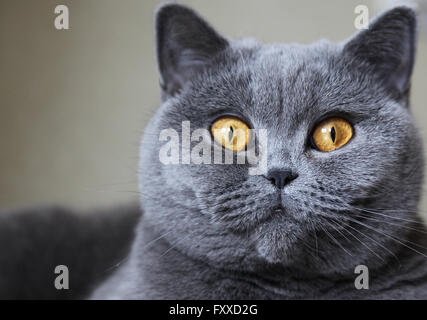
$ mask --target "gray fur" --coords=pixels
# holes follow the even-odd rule
[[[250,39],[234,41],[220,35],[191,9],[175,4],[159,7],[156,18],[157,56],[160,71],[162,103],[146,129],[141,145],[139,176],[143,217],[139,207],[120,208],[83,215],[56,208],[29,209],[17,212],[0,212],[0,252],[13,253],[0,255],[0,298],[85,298],[92,289],[112,272],[116,271],[89,296],[93,299],[342,299],[427,298],[427,248],[426,229],[417,215],[424,167],[422,144],[409,107],[410,78],[415,58],[416,19],[412,10],[402,7],[386,12],[375,20],[370,28],[339,44],[322,41],[307,45],[262,44]],[[255,128],[268,130],[267,173],[276,170],[289,171],[299,176],[280,190],[264,175],[248,175],[249,165],[165,165],[159,162],[159,150],[163,143],[157,139],[161,130],[171,128],[180,133],[182,121],[190,121],[192,130],[200,128],[208,129],[216,118],[225,114],[239,116]],[[352,123],[356,134],[345,147],[324,154],[310,146],[310,135],[318,122],[329,116],[340,116]],[[53,268],[60,263],[70,267],[70,291],[55,291]],[[370,290],[356,290],[354,268],[361,264],[368,266],[370,273]]]
[[[133,230],[140,215],[140,209],[138,205],[133,205],[93,211],[77,213],[71,210],[58,207],[44,207],[9,210],[0,210],[0,299],[81,299],[87,297],[94,288],[111,274],[125,259],[129,251],[130,244],[134,236]],[[69,269],[69,290],[57,290],[54,285],[54,281],[57,276],[54,271],[57,265],[66,265]]]
[[[141,202],[144,212],[128,262],[108,281],[93,294],[94,299],[193,299],[388,298],[427,298],[427,262],[424,249],[418,245],[426,245],[425,229],[416,215],[423,175],[422,144],[408,106],[408,95],[415,52],[416,19],[412,10],[402,7],[386,12],[375,20],[370,28],[339,44],[322,41],[308,45],[260,44],[253,40],[231,41],[219,35],[191,9],[175,4],[167,4],[157,11],[157,50],[164,101],[149,124],[142,140],[140,156],[140,176]],[[280,191],[263,176],[249,176],[248,165],[164,165],[159,162],[159,149],[163,143],[156,139],[162,129],[172,128],[181,133],[181,121],[190,121],[192,128],[209,128],[215,118],[224,114],[238,115],[249,122],[253,128],[268,128],[268,170],[290,170],[299,174],[297,178]],[[354,125],[355,135],[346,146],[328,153],[321,153],[310,146],[309,138],[314,126],[325,117],[334,115],[344,117]],[[368,265],[371,277],[371,289],[358,291],[354,286],[354,268],[360,264]],[[272,210],[276,206],[279,192],[283,209],[279,212]]]

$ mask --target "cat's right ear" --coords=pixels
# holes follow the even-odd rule
[[[221,36],[206,22],[197,14],[192,10],[184,6],[176,4],[167,4],[160,7],[157,11],[155,20],[156,36],[156,44],[157,58],[160,75],[160,84],[162,88],[162,95],[163,99],[173,95],[179,91],[193,75],[206,65],[216,55],[228,46],[228,41]]]
[[[416,34],[416,16],[414,11],[407,7],[397,7],[388,11],[381,15],[372,22],[367,30],[364,30],[359,33],[345,45],[344,52],[355,59],[356,64],[370,66],[370,71],[378,76],[378,78],[384,85],[398,100],[403,99],[407,100],[410,86],[410,80],[415,58]]]

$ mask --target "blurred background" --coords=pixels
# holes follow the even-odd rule
[[[147,0],[0,0],[0,207],[9,208],[34,204],[60,204],[80,208],[86,208],[125,203],[137,199],[137,159],[139,139],[148,120],[157,107],[159,102],[158,79],[154,54],[153,11],[161,1]],[[324,38],[340,42],[354,33],[355,7],[361,4],[368,5],[370,17],[396,3],[391,0],[286,0],[193,0],[180,2],[195,8],[223,34],[232,38],[253,37],[263,42],[293,42],[308,43]],[[419,36],[419,42],[412,89],[412,108],[417,122],[427,143],[427,55],[426,0],[420,0],[422,25]],[[70,30],[56,30],[54,26],[54,8],[61,4],[69,6]],[[425,199],[422,211],[427,212]]]

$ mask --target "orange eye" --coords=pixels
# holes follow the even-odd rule
[[[315,129],[312,135],[312,140],[318,150],[325,152],[331,151],[339,148],[343,146],[349,142],[353,135],[353,128],[349,122],[341,118],[334,117],[325,120],[318,124]]]
[[[250,133],[249,128],[247,124],[241,120],[235,117],[224,117],[219,119],[214,122],[211,128],[211,132],[215,140],[219,143],[224,147],[235,152],[239,151],[244,150],[248,143],[250,137]]]

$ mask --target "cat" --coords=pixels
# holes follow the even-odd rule
[[[160,75],[161,105],[147,126],[141,142],[139,167],[140,209],[134,208],[107,224],[107,230],[86,231],[91,237],[75,237],[78,243],[92,242],[100,231],[105,235],[96,245],[101,248],[117,221],[123,218],[123,223],[115,233],[125,235],[115,249],[110,240],[109,254],[90,254],[84,267],[98,270],[87,273],[85,289],[66,297],[99,299],[427,299],[427,282],[426,229],[417,213],[423,179],[423,157],[422,142],[410,111],[409,96],[410,80],[415,58],[416,34],[416,15],[408,7],[396,7],[375,18],[367,30],[362,30],[346,41],[336,44],[323,40],[309,45],[289,44],[262,44],[253,39],[231,40],[222,36],[193,10],[180,4],[164,4],[157,9],[155,22],[157,59]],[[184,163],[182,153],[179,164],[164,164],[159,155],[166,142],[160,138],[162,130],[169,129],[183,137],[183,122],[189,123],[191,130],[203,129],[211,135],[200,141],[191,141],[189,148],[199,143],[211,145],[210,152],[231,150],[233,157],[253,146],[267,161],[263,174],[250,174],[251,163],[215,164]],[[355,285],[355,267],[365,265],[369,271],[369,288],[358,290]],[[237,136],[234,128],[266,130],[267,142],[264,149],[256,132],[248,139]],[[224,129],[232,144],[216,138],[216,127]],[[99,274],[102,269],[109,273],[97,281],[94,291],[93,274]],[[234,149],[242,141],[243,149]]]
[[[425,228],[416,214],[423,177],[422,143],[409,109],[410,79],[415,58],[416,18],[412,9],[397,7],[380,15],[365,29],[340,45],[322,41],[309,45],[260,44],[254,40],[229,40],[222,36],[190,8],[177,4],[166,4],[156,12],[156,45],[163,102],[146,129],[140,148],[140,188],[143,213],[129,257],[120,270],[94,292],[91,299],[338,299],[427,298],[427,259],[422,244],[426,244]],[[158,161],[163,142],[156,138],[163,129],[170,128],[182,135],[183,121],[189,121],[193,130],[200,128],[208,130],[224,117],[228,121],[240,121],[255,129],[266,128],[268,133],[266,174],[249,175],[249,165],[190,164],[166,165]],[[355,289],[355,267],[359,265],[367,266],[370,278],[369,290]],[[331,139],[341,139],[340,145],[322,145],[323,129],[332,123]]]

